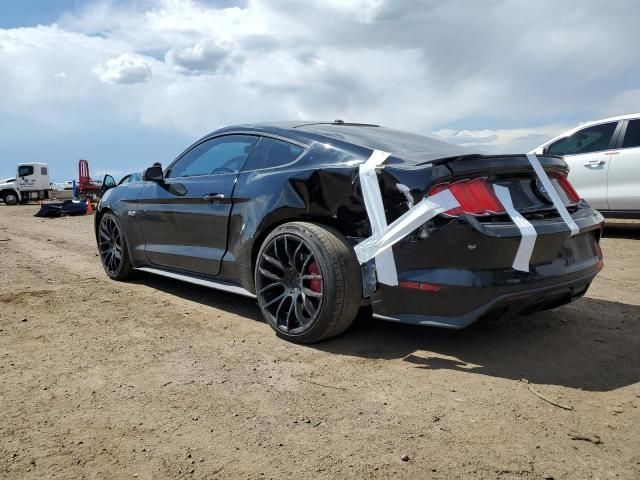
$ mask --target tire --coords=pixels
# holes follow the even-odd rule
[[[10,191],[6,193],[5,194],[3,198],[3,199],[6,205],[15,205],[18,203],[19,199],[16,193],[11,191]]]
[[[108,211],[101,218],[97,233],[99,254],[103,268],[109,277],[115,280],[122,281],[131,277],[134,272],[127,246],[125,235],[116,216]]]
[[[298,343],[312,343],[338,335],[349,327],[358,313],[362,296],[362,280],[361,269],[353,250],[343,235],[329,227],[303,222],[291,222],[278,227],[268,235],[261,247],[256,260],[255,277],[256,294],[260,308],[265,319],[279,337]]]

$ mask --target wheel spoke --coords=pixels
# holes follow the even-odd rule
[[[307,320],[304,316],[302,310],[302,305],[304,301],[303,296],[302,294],[298,294],[294,300],[295,308],[295,315],[297,320],[300,325],[300,326],[304,326],[306,324],[306,320]]]
[[[289,331],[290,327],[290,320],[291,314],[295,306],[296,302],[295,303],[295,298],[291,298],[291,303],[288,310],[286,318],[286,327]]]
[[[282,283],[278,282],[273,283],[269,284],[262,288],[258,291],[258,295],[262,294],[264,292],[275,287],[280,287],[285,288],[285,287]]]
[[[266,261],[275,266],[281,270],[284,271],[285,269],[284,265],[278,260],[266,254],[263,254],[263,257]]]
[[[266,308],[267,308],[271,305],[287,296],[287,292],[286,291],[272,299],[266,303],[265,303],[263,307]],[[279,305],[278,310],[280,307]]]
[[[322,279],[323,278],[322,275],[312,274],[307,274],[305,275],[301,275],[301,277],[299,277],[303,280]]]
[[[314,317],[317,311],[317,308],[313,306],[312,302],[311,302],[303,292],[302,296],[303,300],[303,305],[305,309],[311,316],[312,317]]]
[[[295,268],[292,257],[291,252],[289,248],[289,239],[288,241],[289,236],[288,235],[284,235],[284,248],[289,267],[293,267]]]
[[[282,278],[273,273],[261,267],[260,266],[259,271],[264,277],[265,277],[275,281],[280,282]]]
[[[301,270],[302,272],[306,271],[308,266],[313,258],[313,254],[311,252],[306,258],[303,263],[303,265]]]
[[[296,264],[296,260],[298,259],[300,251],[304,245],[304,243],[302,242],[300,242],[294,253],[293,258],[293,265],[299,273],[300,272],[304,271],[302,269],[298,270]]]
[[[302,292],[307,296],[310,297],[314,297],[318,298],[323,296],[324,295],[320,292],[316,292],[308,288],[303,286],[302,288]]]
[[[284,297],[279,304],[276,310],[275,314],[275,318],[276,324],[280,323],[278,321],[280,310],[285,303],[288,297],[287,296],[283,294],[283,298]]]

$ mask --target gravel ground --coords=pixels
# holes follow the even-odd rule
[[[640,479],[640,225],[614,227],[602,242],[606,266],[584,298],[571,305],[531,316],[456,332],[361,320],[342,337],[312,346],[296,346],[278,339],[261,319],[255,301],[143,274],[130,284],[110,281],[101,269],[92,234],[92,216],[43,220],[32,216],[38,206],[0,207],[0,477],[7,478],[399,478]],[[554,406],[541,396],[569,409]]]

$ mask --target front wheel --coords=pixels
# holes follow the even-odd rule
[[[329,227],[303,222],[292,222],[277,227],[265,240],[258,254],[255,275],[256,294],[260,308],[266,320],[279,336],[296,343],[312,343],[340,334],[350,326],[358,311],[362,296],[361,270],[352,247],[340,233]]]
[[[4,195],[4,201],[6,205],[15,205],[17,204],[19,200],[17,194],[13,192],[9,192]]]
[[[101,218],[97,233],[98,237],[99,252],[102,264],[105,271],[109,277],[115,280],[125,280],[133,275],[134,271],[129,256],[125,237],[118,220],[114,214],[107,212]]]

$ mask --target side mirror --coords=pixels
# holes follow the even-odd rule
[[[164,178],[162,169],[161,165],[154,165],[144,170],[143,175],[143,180],[148,181],[161,182]]]

